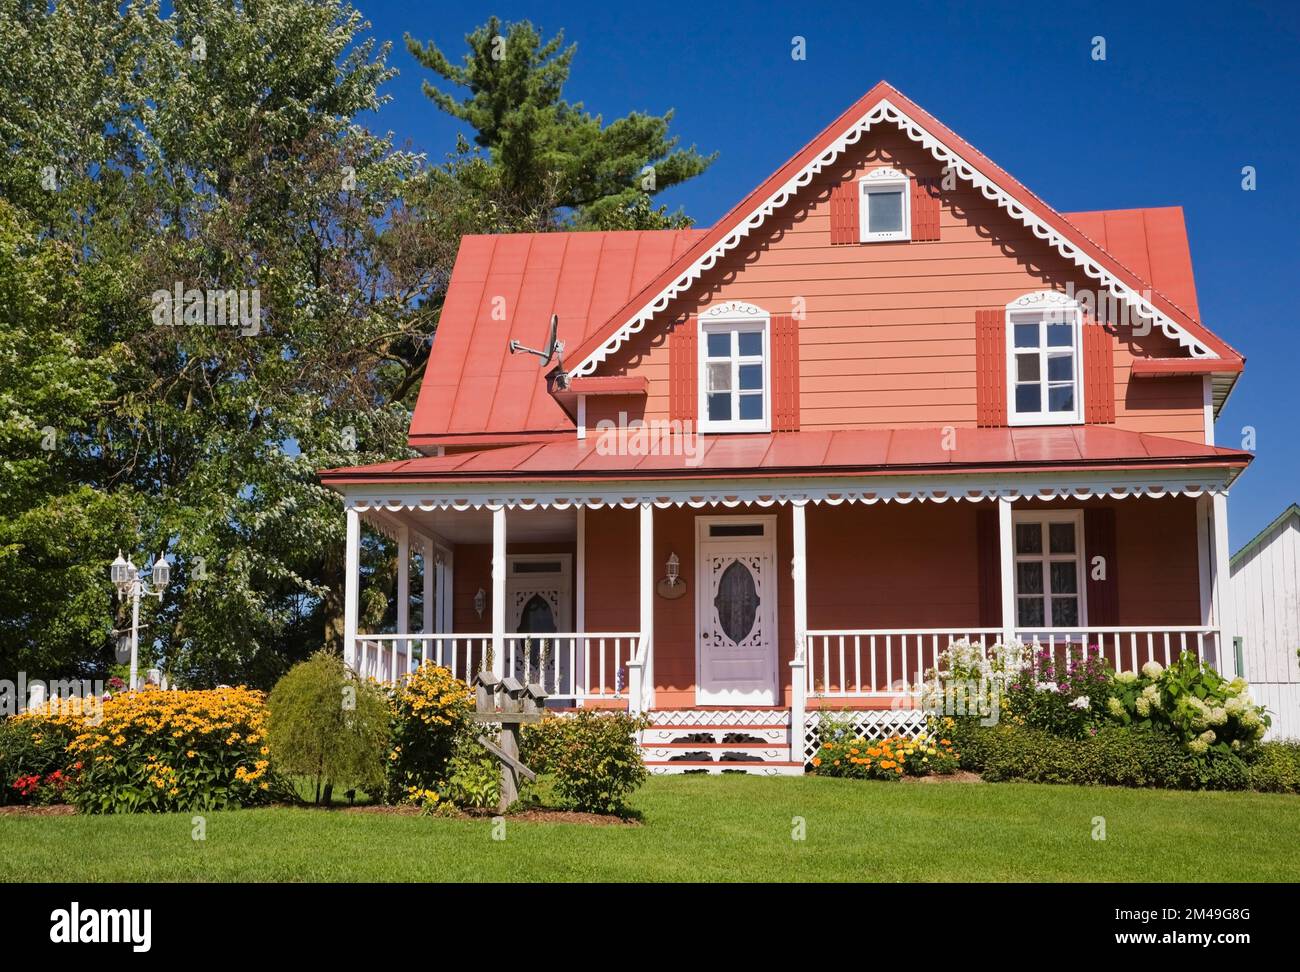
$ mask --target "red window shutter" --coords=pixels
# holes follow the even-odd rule
[[[1115,509],[1101,507],[1084,509],[1084,536],[1088,623],[1099,626],[1114,626],[1119,624],[1119,589]],[[1094,580],[1094,560],[1097,556],[1103,558],[1105,578]]]
[[[860,243],[858,184],[856,179],[843,182],[833,188],[830,197],[830,242],[834,245]]]
[[[771,336],[773,363],[772,398],[772,431],[797,431],[800,425],[799,404],[799,336],[798,321],[791,315],[774,315],[771,319]]]
[[[1001,614],[1001,577],[999,516],[997,509],[978,508],[976,512],[978,569],[979,625],[983,627],[1000,627],[1002,623]]]
[[[694,423],[697,419],[697,394],[698,378],[697,349],[698,321],[694,316],[678,322],[669,336],[669,415],[671,420]]]
[[[1005,308],[991,308],[976,310],[976,357],[977,425],[983,427],[1007,426],[1007,396]]]
[[[1114,423],[1116,419],[1113,344],[1112,337],[1101,324],[1090,318],[1084,317],[1082,338],[1085,409],[1085,420],[1091,424]]]
[[[939,230],[940,208],[939,184],[937,179],[930,177],[915,179],[912,184],[911,207],[912,230],[911,235],[912,242],[936,241],[940,239]]]

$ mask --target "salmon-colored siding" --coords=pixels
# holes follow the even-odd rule
[[[810,629],[894,629],[979,627],[979,549],[976,520],[980,505],[967,503],[809,505],[806,514],[808,624]],[[1168,498],[1090,501],[1081,508],[1112,507],[1116,513],[1119,625],[1199,625],[1200,595],[1194,498]],[[773,509],[702,510],[670,508],[654,512],[654,561],[657,580],[670,553],[677,553],[688,594],[675,600],[655,596],[654,672],[657,708],[687,707],[696,704],[695,517],[772,515]],[[586,512],[586,630],[635,630],[638,626],[638,512],[619,508]],[[789,507],[779,507],[777,515],[778,663],[779,704],[788,705],[793,641],[792,525]],[[1019,503],[1016,508],[1043,510],[1042,503]],[[896,670],[902,671],[901,648],[895,648]],[[1053,509],[1080,508],[1063,502]]]
[[[669,352],[664,326],[682,327],[690,316],[715,303],[736,300],[755,304],[775,315],[803,308],[807,316],[799,322],[801,428],[975,426],[976,422],[975,316],[978,309],[1003,306],[1016,297],[1039,290],[1091,292],[1095,284],[992,202],[965,184],[943,193],[939,241],[830,245],[830,194],[838,183],[885,164],[916,177],[940,176],[937,162],[924,150],[897,131],[872,132],[835,167],[814,180],[797,202],[770,220],[612,358],[604,373],[637,373],[650,380],[645,417],[664,418],[669,414]],[[1113,338],[1116,424],[1123,428],[1204,442],[1203,389],[1199,378],[1128,381],[1133,356],[1173,356],[1186,354],[1160,332],[1136,338],[1128,332]]]

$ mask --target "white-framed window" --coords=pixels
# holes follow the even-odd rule
[[[1013,516],[1013,536],[1017,627],[1026,629],[1047,628],[1069,629],[1086,626],[1085,566],[1081,510],[1062,510],[1049,512],[1014,511]]]
[[[1006,324],[1008,393],[1008,420],[1011,425],[1076,424],[1083,421],[1083,391],[1081,357],[1082,315],[1077,302],[1063,294],[1044,291],[1021,297],[1006,306]]]
[[[700,315],[698,427],[701,432],[765,432],[771,429],[771,411],[770,314],[757,306],[736,302],[730,302],[707,309]]]
[[[906,174],[891,168],[876,168],[859,179],[859,229],[861,242],[906,241],[911,240],[911,202],[910,179]]]

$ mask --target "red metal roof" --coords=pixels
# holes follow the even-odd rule
[[[807,431],[765,434],[701,436],[689,443],[671,435],[657,440],[659,455],[605,455],[600,436],[577,438],[330,470],[321,473],[322,482],[333,485],[362,482],[459,482],[517,480],[664,478],[741,477],[781,475],[941,473],[1130,467],[1243,466],[1251,460],[1250,453],[1104,426],[1013,428],[961,428],[947,444],[943,429],[883,429]],[[687,457],[684,445],[691,445],[697,461]]]
[[[573,423],[547,390],[543,368],[533,355],[509,355],[508,342],[513,338],[534,349],[544,345],[552,313],[559,315],[559,337],[572,350],[635,292],[703,235],[703,230],[672,231],[565,232],[466,236],[462,241],[411,424],[410,441],[413,446],[442,444],[447,436],[511,435],[573,429]]]

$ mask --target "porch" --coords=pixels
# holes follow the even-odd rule
[[[559,503],[532,497],[460,505],[405,497],[351,502],[348,507],[347,662],[363,675],[387,681],[429,660],[467,678],[481,668],[542,683],[557,708],[602,706],[649,714],[651,726],[642,739],[648,763],[655,772],[709,771],[801,772],[822,710],[843,710],[869,734],[885,735],[921,721],[917,687],[952,639],[986,645],[1012,638],[1053,651],[1103,655],[1116,669],[1134,669],[1151,659],[1166,664],[1188,650],[1226,672],[1236,671],[1226,605],[1219,604],[1220,578],[1227,578],[1226,495],[1210,489],[1081,493],[1015,491],[962,497],[912,489],[909,497],[808,493],[734,497],[694,503],[652,493]],[[357,631],[361,524],[391,536],[398,551],[391,629]]]

